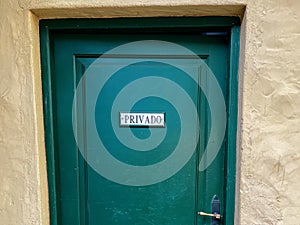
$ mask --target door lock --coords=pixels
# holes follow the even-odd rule
[[[211,217],[212,219],[212,225],[220,225],[221,220],[220,222],[222,216],[220,214],[220,201],[217,195],[214,195],[211,202],[211,213],[199,212],[198,211],[198,215]]]

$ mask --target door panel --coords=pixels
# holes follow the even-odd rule
[[[89,169],[87,175],[89,219],[90,224],[96,224],[100,222],[104,224],[194,224],[195,199],[196,185],[195,181],[196,175],[196,154],[194,154],[185,168],[168,180],[153,185],[137,187],[121,185],[107,180],[95,173],[93,169]],[[111,125],[111,117],[118,121],[118,112],[127,111],[121,106],[117,106],[119,108],[115,114],[111,116],[111,108],[122,88],[131,82],[151,76],[156,75],[167,78],[176,82],[184,81],[184,74],[180,71],[168,65],[150,62],[146,58],[146,62],[130,65],[118,71],[111,80],[107,81],[99,95],[96,107],[96,125],[98,129],[98,133],[109,153],[121,161],[134,166],[145,166],[157,163],[167,158],[174,150],[177,144],[180,133],[180,121],[179,116],[173,106],[162,98],[150,96],[142,99],[135,104],[132,109],[133,112],[164,112],[167,118],[166,124],[166,128],[153,128],[155,131],[168,129],[165,139],[160,145],[152,150],[146,151],[135,150],[124,146],[117,138],[114,132],[124,131],[126,129],[141,139],[147,139],[150,134],[149,128],[138,127],[134,128],[129,128],[117,127],[118,130],[114,130]],[[140,82],[136,87],[128,87],[130,93],[138,98],[143,95],[149,83]],[[198,89],[189,78],[183,86],[186,86],[193,98],[195,105],[197,102]],[[164,90],[164,84],[155,82],[150,89],[150,93],[171,92],[172,95],[176,95],[176,91]],[[196,142],[195,124],[194,123],[189,124],[191,132],[188,136],[190,142]],[[97,153],[92,152],[98,150],[93,146],[89,146],[89,140],[87,137],[87,159],[91,153],[92,157],[97,157]],[[97,72],[104,73],[97,65],[94,65]],[[134,179],[134,171],[132,171],[132,176],[124,179]],[[112,59],[117,65],[119,61],[125,61],[123,60]],[[157,174],[148,174],[148,176],[157,176]],[[87,93],[86,100],[91,99]],[[145,140],[144,146],[150,140]],[[111,195],[115,195],[113,199]]]
[[[53,34],[54,75],[52,82],[55,86],[54,99],[56,150],[59,205],[61,224],[84,224],[88,225],[101,224],[105,225],[130,224],[144,225],[148,224],[165,225],[211,224],[211,219],[197,216],[198,211],[210,212],[212,198],[216,193],[223,202],[224,198],[224,164],[225,147],[224,143],[212,164],[205,171],[199,172],[198,164],[202,158],[210,132],[211,116],[207,99],[199,87],[200,83],[208,87],[208,95],[214,92],[206,78],[206,70],[193,63],[194,59],[187,56],[176,57],[172,60],[186,68],[193,77],[181,70],[169,64],[156,61],[157,58],[170,60],[173,56],[166,53],[159,55],[121,55],[108,56],[98,62],[99,56],[120,45],[139,40],[161,40],[178,44],[191,50],[208,64],[227,99],[227,37],[219,36],[204,37],[197,35],[134,34],[117,35],[107,34]],[[135,179],[136,167],[146,167],[166,160],[174,151],[182,134],[181,116],[176,107],[163,96],[172,96],[185,106],[185,100],[176,87],[181,87],[188,96],[198,112],[199,121],[190,120],[184,125],[190,128],[183,134],[187,136],[187,149],[191,146],[196,146],[187,163],[171,176],[159,182],[146,185],[126,185],[126,179]],[[131,112],[164,112],[166,117],[166,128],[130,127],[126,128],[112,125],[119,122],[119,112],[127,111],[126,98],[137,98],[148,95],[132,105]],[[100,160],[99,146],[95,141],[99,136],[106,150],[117,160],[131,166],[124,174],[120,170],[120,177],[124,182],[119,183],[104,176],[86,161]],[[146,152],[132,146],[126,146],[115,134],[119,132],[129,132],[143,143],[143,148],[156,145],[148,141],[152,131],[166,135],[161,144]],[[72,115],[74,95],[77,89],[81,84],[80,95],[76,100],[76,112],[73,118],[76,127],[72,126]],[[98,84],[103,85],[95,104],[90,104]],[[115,67],[116,71],[110,79],[101,81],[102,77]],[[155,173],[147,173],[145,180],[150,180],[160,175]],[[80,152],[74,136],[81,140],[83,151]],[[104,169],[117,171],[117,167],[107,165]],[[142,62],[126,65],[133,60],[143,58]],[[123,99],[114,107],[116,98]],[[97,133],[90,133],[95,125]],[[155,96],[148,93],[160,93]],[[184,147],[178,151],[187,151]],[[97,84],[92,79],[100,80]],[[99,163],[99,167],[103,167],[103,163]],[[117,109],[112,113],[112,107]],[[128,86],[127,91],[122,88]],[[170,168],[175,167],[171,163]]]

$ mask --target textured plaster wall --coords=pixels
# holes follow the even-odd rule
[[[243,20],[242,25],[240,71],[239,117],[237,189],[236,212],[236,224],[250,225],[255,224],[300,225],[300,48],[300,1],[296,0],[162,0],[155,1],[143,0],[126,0],[122,1],[108,0],[99,1],[93,0],[0,0],[0,180],[0,224],[9,225],[49,224],[45,156],[41,91],[41,76],[39,63],[38,18],[87,17],[166,16],[239,15]],[[247,5],[245,14],[243,14],[244,5]]]

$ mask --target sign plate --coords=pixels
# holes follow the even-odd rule
[[[165,127],[165,113],[130,113],[120,112],[120,117],[119,119],[121,128],[122,127]]]

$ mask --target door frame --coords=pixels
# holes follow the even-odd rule
[[[67,30],[72,31],[88,29],[123,29],[154,28],[190,28],[194,30],[199,29],[208,29],[211,31],[215,31],[220,28],[228,30],[230,34],[229,48],[230,52],[229,55],[228,88],[227,131],[226,130],[227,140],[226,146],[227,148],[227,153],[225,157],[225,205],[224,224],[229,225],[234,224],[235,202],[236,170],[236,155],[237,148],[236,146],[238,110],[238,73],[240,41],[240,18],[236,17],[168,17],[164,18],[121,18],[99,19],[51,19],[41,20],[39,25],[40,29],[40,41],[43,103],[45,138],[47,165],[48,187],[49,198],[50,220],[50,225],[58,225],[59,205],[57,201],[56,165],[56,158],[54,148],[55,132],[52,103],[52,85],[51,72],[53,69],[52,63],[53,55],[51,51],[51,34],[58,30]]]

